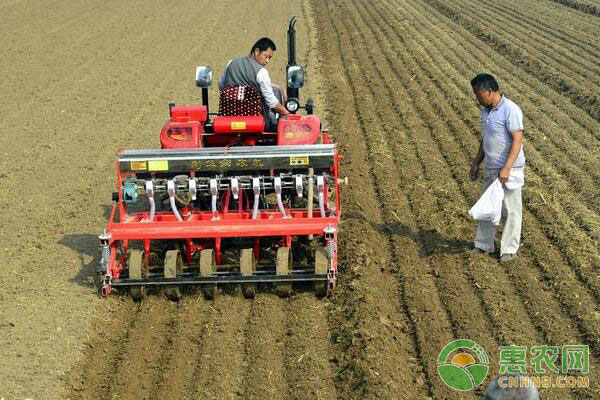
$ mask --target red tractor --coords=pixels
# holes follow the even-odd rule
[[[220,113],[208,113],[208,90],[212,80],[212,70],[207,67],[197,67],[196,84],[202,91],[202,105],[169,105],[170,117],[160,133],[161,149],[127,150],[118,153],[117,170],[117,190],[108,225],[100,239],[102,254],[99,271],[102,277],[102,295],[107,296],[113,287],[128,287],[133,299],[141,300],[149,287],[162,286],[170,299],[179,299],[185,285],[200,285],[207,299],[215,296],[217,284],[240,284],[245,297],[253,298],[258,284],[271,283],[282,297],[289,295],[295,282],[310,282],[318,296],[325,296],[335,287],[337,278],[337,235],[340,213],[338,165],[340,158],[335,145],[321,128],[320,119],[313,114],[312,100],[300,107],[299,90],[304,84],[303,68],[295,62],[295,18],[291,19],[288,30],[287,100],[285,105],[291,114],[286,118],[279,118],[276,132],[264,132],[264,116],[257,112],[246,112],[253,107],[242,107],[245,115],[227,115],[223,110],[233,109],[221,95]],[[237,100],[243,106],[245,87],[238,87]],[[299,109],[304,109],[307,115],[296,114]]]

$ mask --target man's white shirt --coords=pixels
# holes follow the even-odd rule
[[[268,71],[264,66],[258,72],[256,77],[257,81],[260,85],[261,93],[265,101],[269,108],[274,108],[279,102],[275,95],[273,91],[271,80]],[[233,59],[230,59],[219,81],[219,89],[223,91],[224,85],[226,72]]]

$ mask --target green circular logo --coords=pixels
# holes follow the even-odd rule
[[[464,391],[471,390],[480,385],[487,375],[489,368],[489,363],[487,355],[484,349],[480,345],[470,340],[460,339],[452,342],[445,346],[440,353],[438,359],[438,372],[444,383],[455,390]]]

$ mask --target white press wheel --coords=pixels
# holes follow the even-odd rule
[[[291,248],[287,247],[279,247],[277,251],[276,266],[276,276],[285,276],[290,274],[293,265]],[[292,288],[292,282],[276,282],[276,290],[277,294],[281,297],[287,297],[291,294]]]
[[[148,267],[144,253],[140,250],[130,250],[129,253],[128,259],[129,279],[141,279],[147,277],[148,271]],[[142,301],[146,294],[146,286],[130,286],[130,294],[134,301]]]
[[[240,274],[243,276],[252,276],[256,270],[256,259],[252,248],[241,249],[240,260]],[[248,299],[252,299],[255,297],[256,289],[256,283],[243,283],[242,286],[242,290],[244,297]]]
[[[164,278],[170,279],[175,278],[181,275],[183,271],[183,261],[180,250],[171,250],[166,252],[164,263]],[[167,296],[170,300],[177,301],[182,297],[182,290],[180,285],[170,285],[165,288],[165,292]]]
[[[329,258],[328,260],[326,249],[321,246],[317,246],[315,254],[315,275],[325,275],[328,273],[329,265]],[[327,294],[327,289],[328,281],[315,281],[314,285],[315,293],[318,297],[325,297]]]
[[[200,252],[199,268],[201,277],[211,277],[216,270],[216,264],[215,257],[213,249],[205,249]],[[215,298],[216,292],[216,284],[204,284],[202,287],[203,294],[206,299],[211,300]]]

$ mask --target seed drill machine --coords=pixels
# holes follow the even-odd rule
[[[212,81],[212,69],[203,65],[196,70],[196,84],[202,91],[202,105],[169,105],[169,118],[160,133],[161,149],[127,150],[118,152],[117,169],[117,190],[113,195],[114,202],[107,227],[99,237],[102,255],[99,267],[103,296],[107,296],[114,287],[127,287],[135,300],[143,299],[150,287],[161,287],[170,299],[180,299],[184,286],[200,286],[206,298],[213,298],[220,283],[240,285],[245,298],[253,298],[258,287],[273,287],[280,296],[288,296],[294,285],[313,286],[317,296],[325,296],[335,287],[337,278],[337,235],[340,218],[340,185],[348,182],[338,177],[340,154],[314,113],[311,99],[301,106],[299,92],[304,83],[304,68],[296,63],[295,30],[296,18],[291,19],[288,30],[287,100],[284,104],[291,114],[279,118],[274,132],[265,131],[265,114],[252,108],[252,87],[238,87],[228,91],[229,97],[221,95],[218,114],[209,112],[208,91]],[[239,102],[232,107],[227,101]],[[238,115],[232,115],[231,110],[238,110]]]

